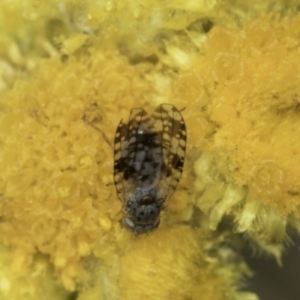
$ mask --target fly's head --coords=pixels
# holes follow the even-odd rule
[[[150,232],[157,228],[160,222],[160,212],[162,208],[163,201],[162,199],[158,199],[151,195],[145,195],[138,201],[130,201],[127,203],[125,208],[126,214],[123,218],[122,222],[124,227],[128,230],[137,234]]]

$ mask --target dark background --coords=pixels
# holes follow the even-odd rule
[[[290,245],[285,251],[282,257],[282,267],[280,267],[272,257],[254,257],[253,252],[250,248],[244,251],[243,255],[249,266],[254,271],[254,276],[248,279],[247,282],[246,290],[254,292],[258,295],[260,300],[300,300],[300,238],[293,237],[293,245]]]

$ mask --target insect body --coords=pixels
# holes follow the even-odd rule
[[[114,151],[114,177],[117,193],[119,198],[122,202],[124,215],[122,222],[124,227],[130,231],[138,233],[145,233],[153,230],[158,227],[160,220],[160,212],[163,206],[164,201],[173,194],[181,177],[184,161],[186,142],[186,129],[184,121],[180,112],[177,108],[169,104],[162,104],[156,108],[151,118],[143,108],[135,108],[131,110],[130,115],[129,122],[125,123],[121,120],[116,131]]]

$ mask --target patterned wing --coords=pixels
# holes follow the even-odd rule
[[[156,108],[153,114],[153,117],[155,121],[156,130],[161,133],[162,145],[162,150],[165,168],[164,169],[164,177],[160,180],[162,181],[160,185],[165,190],[166,198],[170,197],[174,192],[178,184],[182,174],[183,169],[186,145],[186,128],[184,120],[179,110],[174,106],[170,104],[162,104]]]
[[[130,186],[130,181],[128,181],[128,173],[129,173],[133,163],[136,151],[136,147],[137,135],[140,129],[141,125],[145,122],[148,117],[144,109],[140,108],[136,108],[131,110],[130,116],[128,124],[121,120],[117,128],[114,144],[114,179],[117,193],[118,197],[121,201],[125,201],[124,200],[125,193],[135,188]]]

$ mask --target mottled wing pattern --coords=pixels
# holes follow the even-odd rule
[[[114,144],[114,179],[118,197],[122,201],[124,201],[124,196],[126,191],[128,191],[133,188],[127,185],[130,183],[126,180],[126,174],[133,164],[134,158],[136,152],[137,136],[139,129],[142,126],[140,125],[148,122],[149,118],[147,114],[144,109],[140,108],[136,108],[131,110],[130,116],[128,124],[121,120],[117,128]]]
[[[133,168],[133,164],[136,160],[136,154],[139,153],[138,147],[139,139],[139,133],[144,130],[156,132],[160,135],[162,155],[164,160],[160,181],[157,187],[159,189],[163,189],[162,193],[165,199],[171,196],[174,192],[180,180],[183,168],[186,144],[186,127],[182,116],[179,110],[171,104],[164,104],[157,107],[150,119],[145,110],[141,108],[136,108],[131,110],[130,116],[128,124],[121,121],[118,126],[115,137],[114,156],[114,177],[117,193],[120,200],[124,202],[124,195],[131,192],[134,188],[132,181],[128,180],[130,173]]]
[[[162,145],[162,150],[164,162],[164,170],[160,185],[162,189],[165,189],[164,193],[167,199],[173,194],[178,184],[182,174],[183,169],[186,145],[186,128],[184,120],[179,110],[174,106],[170,104],[162,104],[156,108],[153,114],[156,130],[161,133]]]

